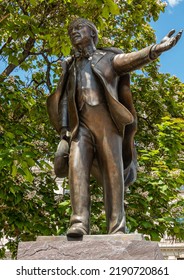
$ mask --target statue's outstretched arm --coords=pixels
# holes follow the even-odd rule
[[[113,62],[113,66],[115,70],[118,74],[122,75],[128,72],[133,71],[142,67],[158,57],[161,53],[170,49],[178,42],[181,36],[183,31],[182,30],[177,33],[176,36],[171,37],[175,32],[175,30],[171,30],[162,40],[159,44],[156,44],[145,48],[139,51],[129,53],[125,54],[118,54],[114,57]]]

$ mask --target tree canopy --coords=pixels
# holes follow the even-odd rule
[[[61,61],[70,54],[71,47],[67,32],[68,26],[71,20],[77,17],[83,17],[92,20],[96,25],[99,31],[99,46],[114,46],[128,52],[140,49],[155,42],[154,30],[151,28],[150,21],[158,19],[160,13],[164,11],[165,3],[157,0],[148,0],[144,1],[136,0],[62,0],[0,0],[0,70],[0,177],[0,237],[5,236],[9,242],[0,249],[0,257],[4,258],[6,246],[15,258],[17,246],[19,241],[33,240],[37,235],[53,235],[64,234],[69,223],[70,205],[68,194],[58,198],[55,192],[57,185],[53,175],[51,165],[59,138],[49,123],[46,108],[46,97],[55,90],[59,77],[62,73]],[[138,116],[138,132],[136,136],[136,143],[138,154],[139,169],[137,181],[130,187],[126,197],[127,224],[129,233],[137,230],[153,240],[159,240],[165,232],[174,238],[184,238],[183,220],[184,216],[184,201],[179,196],[179,190],[183,180],[182,161],[182,139],[183,115],[182,96],[184,92],[184,84],[176,77],[159,73],[158,60],[144,68],[139,72],[131,73],[133,97]],[[105,233],[105,219],[102,204],[102,190],[93,179],[90,184],[93,198],[92,211],[92,233]],[[68,189],[67,178],[63,186]]]

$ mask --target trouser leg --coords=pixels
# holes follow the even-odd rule
[[[104,199],[106,215],[107,223],[108,233],[125,232],[125,222],[124,199],[124,172],[122,154],[122,144],[123,138],[118,132],[116,127],[105,104],[101,104],[95,107],[86,106],[85,117],[84,121],[89,126],[95,138],[96,150],[96,154],[100,171],[102,175],[101,177],[104,190]],[[93,116],[93,122],[89,121],[91,116]]]
[[[71,226],[75,225],[75,227],[79,227],[84,229],[84,232],[89,233],[89,226],[90,204],[90,195],[89,191],[90,177],[90,171],[93,160],[94,154],[94,150],[90,133],[88,129],[84,127],[80,127],[77,138],[72,141],[70,150],[69,167],[69,177],[70,193],[72,209],[73,212],[70,221]]]
[[[121,155],[122,149],[122,138],[117,134],[111,134],[111,138],[105,138],[98,147],[99,149],[98,156],[100,168],[102,171],[103,182],[104,192],[104,199],[106,215],[107,223],[108,233],[111,234],[119,232],[125,232],[125,222],[124,199],[124,184],[123,167],[123,163]]]

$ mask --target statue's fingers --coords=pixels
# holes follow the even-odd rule
[[[168,37],[170,38],[175,32],[175,29],[171,29],[173,30],[170,30],[168,34],[165,36]]]
[[[176,38],[174,37],[170,38],[166,41],[168,42],[165,42],[164,50],[168,50],[175,46],[176,42]]]
[[[170,46],[173,47],[175,46],[176,42],[176,37],[173,37],[169,40],[172,40],[170,42]]]
[[[161,41],[161,43],[163,43],[167,41],[175,32],[175,29],[172,29]]]
[[[180,30],[175,37],[176,39],[176,44],[178,41],[181,37],[182,36],[183,30]]]

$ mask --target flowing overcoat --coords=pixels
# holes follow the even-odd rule
[[[127,73],[126,71],[118,73],[114,70],[112,61],[115,55],[123,53],[119,49],[113,48],[105,48],[96,50],[91,59],[91,66],[94,74],[98,76],[99,80],[103,86],[105,98],[110,114],[122,138],[122,153],[124,168],[125,185],[128,186],[136,179],[136,155],[134,143],[134,137],[137,127],[137,123],[136,112],[133,104],[131,91],[130,88],[130,78],[129,71],[138,69],[150,61],[149,53],[151,47],[147,47],[141,51],[132,53],[131,58],[127,67]],[[76,74],[75,59],[71,58],[69,62],[67,62],[64,68],[64,72],[59,81],[58,86],[54,94],[51,95],[47,100],[47,107],[50,120],[52,124],[59,134],[64,126],[71,134],[71,140],[76,136],[79,125],[79,119],[75,100],[76,86]],[[97,165],[95,169],[99,169]]]

